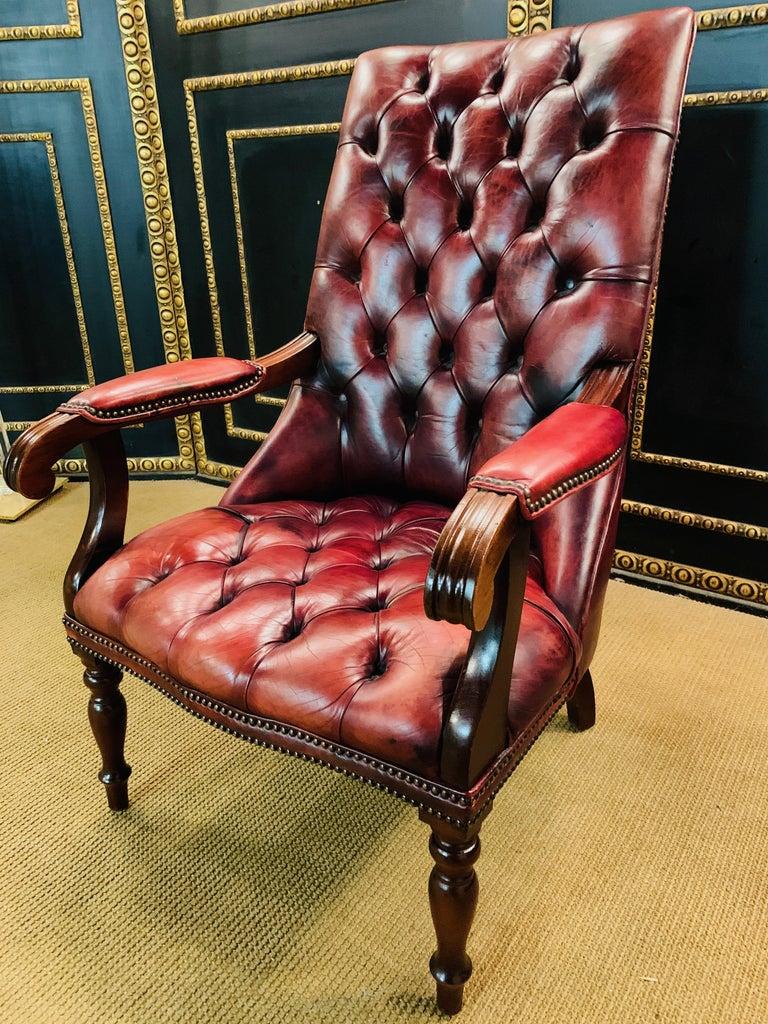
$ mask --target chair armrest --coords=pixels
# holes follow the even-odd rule
[[[467,659],[453,696],[450,711],[442,731],[440,777],[449,784],[465,789],[471,787],[508,743],[507,709],[529,561],[529,523],[557,502],[606,474],[621,456],[626,438],[625,416],[610,406],[574,403],[559,409],[531,429],[524,437],[485,463],[480,472],[470,479],[468,490],[445,524],[435,547],[425,583],[424,606],[427,617],[463,624],[472,631]]]
[[[97,385],[62,403],[56,412],[34,424],[17,438],[6,461],[4,475],[9,487],[31,498],[43,498],[52,491],[55,479],[52,467],[71,448],[128,424],[169,417],[283,385],[311,370],[318,359],[319,343],[315,334],[305,332],[256,363],[227,357],[191,359],[147,369]]]
[[[140,422],[191,411],[212,404],[218,404],[287,383],[311,369],[317,359],[319,348],[316,335],[305,332],[281,348],[257,362],[222,356],[185,360],[154,367],[99,384],[71,398],[58,407],[58,411],[98,422],[108,421],[118,425]]]
[[[561,407],[529,430],[522,438],[487,461],[469,481],[469,486],[498,494],[512,494],[518,497],[521,514],[527,519],[535,519],[556,503],[606,474],[621,456],[625,445],[627,430],[625,417],[616,409],[606,406],[574,402]]]
[[[58,406],[58,411],[96,422],[107,420],[119,426],[182,413],[207,405],[225,401],[251,393],[259,387],[265,371],[261,365],[250,361],[226,357],[212,357],[185,360],[153,367],[101,383],[78,394]]]

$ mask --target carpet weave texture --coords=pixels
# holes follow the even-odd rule
[[[0,527],[2,658],[0,662],[0,1016],[1,1024],[284,1024],[390,1024],[437,1020],[427,962],[434,945],[426,896],[427,830],[411,808],[354,780],[233,739],[192,718],[143,683],[126,676],[131,810],[110,815],[96,774],[98,756],[86,722],[87,692],[60,625],[62,576],[85,519],[87,487],[74,484],[17,523]],[[479,909],[469,945],[476,966],[460,1021],[532,1024],[761,1024],[768,1020],[768,625],[767,620],[612,581],[595,664],[598,725],[577,735],[560,712],[503,790],[483,830]],[[220,489],[194,481],[133,483],[128,536],[169,516],[219,501]]]

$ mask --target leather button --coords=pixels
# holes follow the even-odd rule
[[[492,270],[487,272],[483,285],[483,295],[487,298],[492,297],[496,286],[496,274]]]
[[[425,70],[419,78],[415,87],[418,92],[424,93],[428,90],[430,82],[430,74],[428,70]]]
[[[532,231],[539,227],[545,216],[545,211],[544,207],[538,204],[534,204],[531,208],[528,221],[526,225],[525,231],[528,232]]]
[[[404,202],[403,197],[394,194],[390,194],[388,206],[390,219],[394,222],[398,223],[402,219],[404,211]]]
[[[513,159],[518,157],[521,151],[523,142],[523,136],[522,131],[518,129],[514,129],[510,134],[507,140],[506,149],[506,156]]]
[[[443,160],[447,160],[450,156],[452,145],[452,137],[450,131],[447,127],[441,127],[438,131],[435,138],[435,146],[437,155]]]
[[[566,82],[571,83],[576,79],[581,69],[581,60],[578,52],[575,48],[571,50],[568,63],[564,71],[563,76]]]
[[[500,89],[504,80],[504,68],[502,65],[494,74],[491,78],[488,85],[490,92],[497,93]]]
[[[382,357],[386,356],[388,349],[387,339],[385,335],[378,333],[374,335],[372,346],[373,352],[377,357]]]
[[[601,143],[605,137],[605,128],[601,123],[595,120],[592,120],[587,122],[582,132],[581,141],[582,148],[588,151],[595,149]]]
[[[374,129],[366,138],[362,144],[362,148],[371,156],[375,156],[378,148],[378,137],[376,132]]]
[[[428,272],[426,268],[417,267],[415,274],[414,285],[415,292],[418,294],[422,294],[426,293],[428,285]]]
[[[457,222],[460,230],[465,231],[469,229],[472,223],[473,215],[473,208],[471,202],[466,199],[462,199],[459,205],[457,216]]]
[[[302,624],[297,622],[292,622],[287,625],[285,629],[283,638],[284,642],[287,642],[298,637],[302,630]]]
[[[561,270],[556,281],[556,293],[563,294],[571,292],[577,287],[577,280],[566,270]]]
[[[439,354],[439,361],[442,366],[448,368],[453,366],[455,358],[454,350],[450,343],[444,341],[440,347]]]

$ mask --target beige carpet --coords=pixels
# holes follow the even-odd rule
[[[130,1024],[415,1022],[436,1019],[427,962],[433,943],[426,899],[426,830],[412,809],[349,779],[235,740],[195,720],[139,681],[126,678],[133,807],[127,814],[109,815],[96,775],[96,756],[85,718],[87,694],[59,623],[61,578],[84,518],[86,488],[75,484],[15,525],[0,527],[2,664],[0,839],[0,1020],[5,1024]],[[599,722],[593,731],[575,735],[560,714],[503,791],[484,830],[480,904],[471,945],[476,966],[461,1021],[525,1024],[665,1024],[763,1024],[768,1018],[768,624],[764,619],[612,582],[595,669]],[[196,482],[139,483],[132,487],[131,533],[173,513],[217,501],[221,490]]]

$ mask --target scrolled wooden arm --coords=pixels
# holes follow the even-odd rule
[[[8,486],[30,498],[45,498],[55,485],[54,465],[73,447],[83,444],[90,482],[90,507],[84,531],[65,578],[64,597],[67,613],[72,614],[75,595],[87,578],[123,544],[128,492],[127,462],[120,434],[121,425],[169,417],[207,405],[231,401],[230,387],[217,388],[215,359],[209,360],[212,378],[204,389],[190,386],[188,368],[175,374],[171,364],[93,387],[21,433],[12,447],[3,469]],[[245,383],[249,393],[278,387],[314,370],[320,352],[317,336],[306,331],[276,351],[260,359],[253,381]],[[154,385],[155,392],[142,394],[142,380]],[[228,371],[234,361],[227,360]]]
[[[424,599],[425,611],[428,617],[462,624],[474,631],[480,631],[486,624],[491,612],[494,594],[494,581],[501,562],[511,543],[518,521],[517,500],[514,495],[500,494],[469,488],[442,529],[434,550],[425,585]]]
[[[193,411],[206,405],[223,403],[232,400],[232,387],[217,387],[216,371],[218,360],[213,358],[178,364],[167,364],[98,385],[62,404],[57,411],[34,424],[19,436],[12,447],[5,465],[5,478],[11,488],[31,498],[44,498],[52,491],[55,480],[53,465],[72,448],[129,423],[145,422]],[[319,344],[316,334],[304,332],[273,353],[260,359],[252,380],[244,380],[249,394],[279,387],[312,370],[318,360]],[[192,365],[202,363],[211,376],[208,386],[191,385],[182,372]],[[235,360],[221,360],[228,366]]]
[[[427,617],[460,623],[472,630],[465,666],[453,696],[451,708],[442,733],[440,775],[447,784],[468,790],[489,764],[507,746],[509,692],[527,574],[530,525],[519,515],[518,498],[470,488],[452,513],[438,539],[426,581],[424,603]]]

